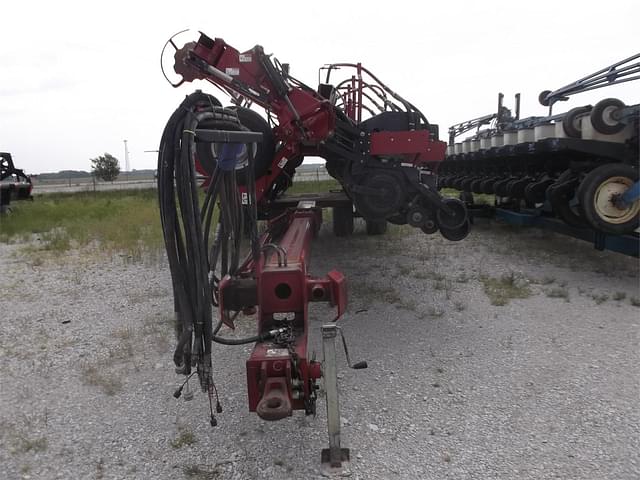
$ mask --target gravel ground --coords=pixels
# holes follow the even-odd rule
[[[216,428],[209,427],[207,398],[198,391],[191,403],[172,398],[179,380],[172,369],[172,300],[168,267],[161,253],[134,258],[86,250],[55,258],[39,252],[24,253],[22,245],[0,245],[0,381],[0,477],[80,479],[90,478],[303,479],[342,475],[357,479],[640,479],[640,378],[638,261],[617,254],[596,252],[587,244],[539,231],[478,224],[469,238],[459,244],[402,230],[377,238],[359,233],[349,239],[337,239],[324,229],[314,247],[312,270],[318,276],[335,267],[345,273],[350,283],[350,308],[342,322],[354,360],[368,360],[368,370],[348,371],[341,353],[340,374],[343,444],[351,449],[352,461],[339,475],[321,472],[319,454],[327,442],[323,399],[319,401],[317,418],[297,412],[288,420],[268,424],[246,410],[244,362],[250,347],[215,347],[215,378],[224,408]],[[319,326],[333,317],[329,307],[315,304],[311,309],[314,342],[319,353]],[[251,332],[251,318],[240,319],[239,332]]]

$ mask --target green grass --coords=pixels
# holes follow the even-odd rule
[[[568,289],[567,289],[563,287],[558,287],[550,289],[546,293],[547,297],[554,298],[561,298],[565,299],[566,302],[570,301],[570,295]]]
[[[174,449],[179,449],[185,446],[189,446],[194,444],[197,440],[194,434],[189,430],[184,430],[178,435],[179,436],[170,443]]]
[[[617,301],[621,301],[625,299],[626,298],[626,294],[625,292],[617,291],[613,296],[613,300]]]
[[[591,297],[595,302],[598,306],[599,305],[605,302],[609,299],[609,296],[606,294],[592,294]]]
[[[291,188],[288,189],[286,193],[289,194],[318,193],[323,193],[332,190],[339,190],[342,188],[338,181],[334,179],[329,180],[313,181],[306,181],[294,182]]]
[[[473,194],[474,202],[476,204],[483,205],[493,205],[495,202],[495,196],[486,194]],[[443,196],[447,197],[458,198],[461,192],[458,190],[450,188],[443,188],[440,192]]]
[[[376,302],[395,306],[406,310],[416,311],[417,307],[417,303],[411,298],[400,294],[396,289],[391,286],[381,286],[364,281],[354,283],[350,287],[354,296],[368,304]]]
[[[512,273],[499,278],[487,277],[482,277],[481,280],[484,286],[484,290],[492,305],[499,306],[507,305],[511,299],[521,299],[528,298],[532,293],[529,287],[521,281]]]
[[[35,233],[42,242],[42,249],[57,252],[63,252],[74,246],[83,246],[93,241],[99,241],[102,249],[137,252],[143,247],[161,247],[163,242],[159,216],[157,194],[155,190],[131,190],[108,192],[85,192],[69,194],[54,194],[38,196],[33,202],[17,202],[11,214],[0,218],[0,242],[11,242],[28,240]]]
[[[21,434],[15,434],[12,451],[15,453],[39,452],[43,452],[47,450],[48,446],[48,441],[46,437],[41,437],[31,438],[20,433]]]
[[[92,386],[99,387],[107,396],[113,396],[121,392],[124,387],[123,383],[117,375],[111,372],[105,370],[104,365],[85,365],[82,369],[82,379],[85,384]]]
[[[163,241],[156,189],[140,190],[46,194],[37,196],[33,202],[16,202],[10,215],[0,216],[0,242],[6,243],[28,241],[34,234],[42,241],[39,247],[31,246],[27,249],[43,250],[58,253],[65,252],[74,247],[82,247],[94,241],[99,242],[100,248],[109,251],[121,251],[131,254],[138,254],[145,249],[154,249],[162,247]],[[336,180],[327,180],[318,182],[297,182],[287,192],[293,194],[316,192],[324,192],[341,187]]]

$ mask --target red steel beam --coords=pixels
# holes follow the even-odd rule
[[[340,272],[332,271],[323,278],[313,278],[308,273],[308,261],[312,241],[319,229],[321,222],[321,210],[316,208],[299,208],[288,212],[288,227],[283,235],[269,246],[262,242],[264,248],[268,248],[258,264],[250,266],[256,279],[257,297],[258,332],[265,332],[285,327],[289,328],[288,337],[256,343],[252,352],[246,363],[249,408],[265,420],[277,420],[290,416],[293,410],[300,409],[312,413],[315,406],[315,385],[321,374],[320,363],[308,360],[308,303],[312,301],[326,301],[337,307],[338,313],[336,320],[346,309],[346,280]]]

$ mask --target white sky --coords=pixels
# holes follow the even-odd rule
[[[164,124],[184,96],[197,88],[204,88],[225,102],[209,84],[188,84],[176,90],[166,84],[159,67],[160,50],[169,36],[187,27],[221,38],[242,52],[258,44],[291,66],[291,74],[310,85],[317,86],[317,68],[328,62],[361,62],[384,82],[423,111],[431,122],[440,124],[441,138],[446,141],[446,130],[451,124],[496,111],[498,90],[505,93],[506,106],[513,107],[513,94],[522,92],[522,116],[545,115],[547,110],[536,102],[540,90],[555,89],[640,51],[640,1],[491,1],[319,1],[183,1],[128,2],[113,0],[100,2],[24,1],[3,3],[0,13],[0,151],[11,151],[18,167],[30,173],[53,172],[66,169],[90,169],[90,159],[107,152],[116,156],[124,168],[124,139],[128,140],[132,169],[155,168],[156,156],[144,150],[156,150]],[[581,94],[554,108],[556,113],[614,95],[629,104],[639,102],[640,82],[631,83]]]

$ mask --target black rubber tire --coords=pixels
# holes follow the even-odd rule
[[[259,114],[247,108],[241,107],[230,107],[235,110],[242,125],[249,130],[255,132],[261,132],[263,136],[262,142],[258,143],[256,147],[256,151],[254,160],[255,164],[255,178],[257,179],[265,175],[271,166],[275,151],[275,140],[273,132],[267,121]],[[196,148],[197,154],[201,164],[209,174],[213,173],[216,163],[216,158],[212,150],[212,144],[202,143],[197,143]],[[246,185],[246,175],[245,168],[236,171],[238,185]],[[206,128],[208,121],[203,121],[201,128]]]
[[[406,223],[415,228],[420,228],[429,217],[429,212],[419,206],[415,206],[410,208],[406,215]]]
[[[420,227],[423,233],[428,234],[433,234],[437,232],[438,231],[438,227],[437,222],[436,222],[431,219],[428,220],[427,224],[426,224],[421,227]]]
[[[353,197],[354,205],[361,216],[371,219],[382,220],[391,215],[396,214],[402,205],[406,192],[404,188],[403,178],[391,173],[384,172],[382,173],[373,173],[365,178],[362,183],[362,186],[381,192],[381,196],[362,193],[354,193]]]
[[[511,198],[516,198],[513,194],[513,190],[514,186],[521,180],[514,178],[508,182],[504,185],[503,190],[505,194],[503,196]]]
[[[625,124],[618,121],[613,121],[616,123],[611,123],[607,121],[610,110],[615,109],[622,108],[626,105],[618,99],[614,98],[608,98],[600,101],[594,106],[590,114],[590,119],[594,129],[600,133],[610,135],[621,132],[625,128]]]
[[[471,192],[471,183],[477,179],[478,178],[474,176],[468,178],[461,182],[461,186],[460,190],[464,191],[465,192]]]
[[[354,219],[353,208],[350,204],[349,206],[339,207],[333,207],[332,214],[333,218],[332,219],[333,231],[336,237],[344,237],[352,235],[354,230]]]
[[[547,189],[547,195],[554,214],[568,225],[577,228],[584,228],[588,226],[587,222],[582,217],[579,213],[574,210],[570,204],[573,197],[573,195],[569,196],[566,192],[563,192],[553,185]]]
[[[566,113],[562,120],[563,129],[566,135],[571,138],[581,138],[581,129],[577,123],[578,118],[585,115],[591,111],[592,107],[588,104],[587,106],[577,107],[570,110]]]
[[[508,183],[514,180],[514,178],[513,177],[509,177],[498,181],[494,184],[493,189],[494,187],[494,192],[496,196],[505,197],[508,195],[507,188]]]
[[[533,181],[529,178],[522,178],[508,184],[507,188],[509,196],[513,198],[517,198],[521,199],[524,198],[525,187]]]
[[[467,211],[465,205],[460,200],[453,198],[443,198],[442,201],[449,207],[455,211],[453,216],[448,215],[441,209],[437,210],[436,215],[437,222],[441,229],[446,228],[452,230],[462,227],[468,219]]]
[[[397,225],[403,225],[407,224],[406,214],[400,213],[397,214],[392,216],[388,218],[387,219],[388,222]]]
[[[366,231],[367,235],[381,235],[387,233],[387,220],[365,220],[366,226]]]
[[[549,90],[545,90],[541,92],[538,97],[538,100],[541,105],[546,107],[549,106],[550,103],[547,99],[546,101],[546,97],[551,91]]]
[[[474,203],[474,198],[473,193],[464,191],[460,192],[458,197],[460,201],[467,205],[473,205]]]
[[[638,181],[639,175],[638,169],[626,164],[618,163],[613,163],[600,166],[587,174],[583,180],[578,190],[582,213],[589,224],[595,229],[607,233],[617,235],[627,234],[632,232],[640,226],[640,200],[636,200],[627,210],[630,216],[627,221],[620,223],[612,223],[600,212],[596,206],[596,202],[599,188],[606,182],[615,177],[621,177],[627,179],[632,184]]]
[[[553,184],[553,180],[549,178],[545,178],[536,182],[529,183],[525,188],[524,193],[524,197],[527,202],[534,203],[543,203],[545,199],[545,193],[547,188]]]
[[[16,199],[20,200],[24,200],[29,198],[29,188],[23,185],[15,189],[15,191]]]
[[[498,180],[499,182],[499,178],[495,177],[493,177],[486,180],[483,180],[480,186],[481,189],[483,194],[495,194],[494,185]]]
[[[480,178],[473,181],[470,186],[471,193],[479,194],[483,193],[480,186],[484,180],[484,178]]]
[[[450,241],[458,241],[462,240],[467,237],[470,231],[470,222],[467,220],[463,225],[459,227],[454,229],[440,228],[440,232],[444,238]]]
[[[466,178],[466,176],[458,176],[454,178],[454,179],[451,183],[451,188],[453,188],[457,190],[462,190],[461,186],[461,182],[465,180]]]

